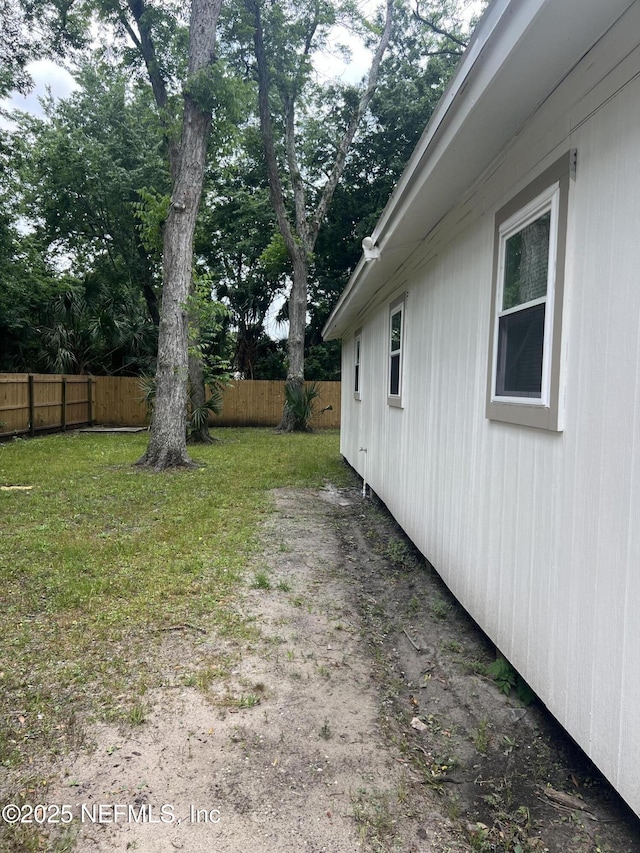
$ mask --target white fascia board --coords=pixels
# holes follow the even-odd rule
[[[371,297],[389,280],[447,212],[475,182],[526,121],[601,36],[635,0],[516,0],[494,0],[483,16],[455,74],[435,110],[371,236],[380,251],[379,261],[360,260],[322,333],[326,339],[339,338],[353,320],[364,312]]]

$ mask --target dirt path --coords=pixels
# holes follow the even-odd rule
[[[78,853],[163,853],[181,849],[190,853],[290,853],[302,851],[401,851],[411,853],[503,852],[635,853],[640,850],[639,828],[582,756],[535,705],[526,709],[517,698],[505,697],[483,673],[494,657],[491,647],[449,596],[436,575],[418,561],[387,515],[356,491],[328,488],[318,491],[279,491],[275,496],[277,510],[265,527],[265,552],[247,576],[249,587],[237,608],[255,619],[254,639],[222,641],[186,625],[168,635],[161,651],[165,683],[146,699],[152,710],[143,724],[125,731],[104,725],[91,733],[96,748],[68,759],[51,800],[72,805],[71,828]],[[208,666],[199,684],[186,688],[178,673],[180,661],[190,657]]]

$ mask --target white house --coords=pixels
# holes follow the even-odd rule
[[[364,254],[325,328],[325,338],[343,338],[342,454],[378,495],[469,612],[636,812],[640,814],[640,0],[494,0],[482,19],[456,73],[371,236],[363,242]]]

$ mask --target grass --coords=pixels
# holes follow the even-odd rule
[[[263,570],[256,572],[253,581],[251,585],[253,589],[258,589],[267,590],[271,589],[271,584],[267,572]]]
[[[389,850],[392,844],[397,830],[394,798],[390,791],[358,789],[351,797],[353,815],[361,843],[376,851]]]
[[[490,725],[487,718],[483,717],[479,722],[474,739],[474,744],[479,753],[485,754],[489,748],[490,738],[489,731]]]
[[[33,486],[30,491],[0,491],[0,514],[3,520],[0,550],[0,766],[19,774],[37,759],[62,752],[79,739],[77,720],[106,719],[144,725],[146,691],[162,682],[161,666],[154,668],[154,656],[170,628],[193,626],[225,636],[249,636],[256,626],[247,625],[235,605],[237,588],[257,549],[260,522],[271,509],[270,489],[277,487],[319,487],[326,478],[339,485],[347,483],[349,475],[340,462],[337,431],[300,435],[276,435],[266,430],[216,430],[217,444],[189,449],[202,468],[155,475],[132,466],[145,450],[147,435],[64,434],[0,444],[0,484]],[[216,674],[201,662],[175,661],[184,683],[205,684]]]
[[[436,618],[444,620],[449,616],[452,610],[452,605],[439,597],[436,597],[431,606],[431,613]]]

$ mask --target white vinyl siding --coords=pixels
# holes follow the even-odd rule
[[[624,47],[640,30],[640,5],[629,11],[634,17],[609,31],[601,50],[592,51],[554,90],[495,165],[405,261],[384,298],[358,319],[368,346],[362,369],[367,395],[360,404],[343,396],[342,453],[360,471],[366,446],[368,482],[459,600],[636,812],[640,813],[639,631],[640,567],[640,264],[640,168],[640,48]],[[500,221],[504,222],[558,181],[566,194],[564,277],[560,336],[553,332],[548,404],[494,401],[494,333],[488,324],[499,319],[492,287],[497,281],[496,214],[534,183],[536,192]],[[390,299],[397,288],[410,287],[410,332],[401,351],[407,365],[401,393],[412,403],[403,413],[388,406]],[[489,405],[552,412],[554,392],[558,398],[558,427],[526,428],[503,417],[487,417]],[[574,147],[578,153],[576,179],[566,169],[539,186],[537,181]],[[601,62],[609,62],[615,70],[595,79]],[[350,340],[345,347],[345,372],[352,367]]]

